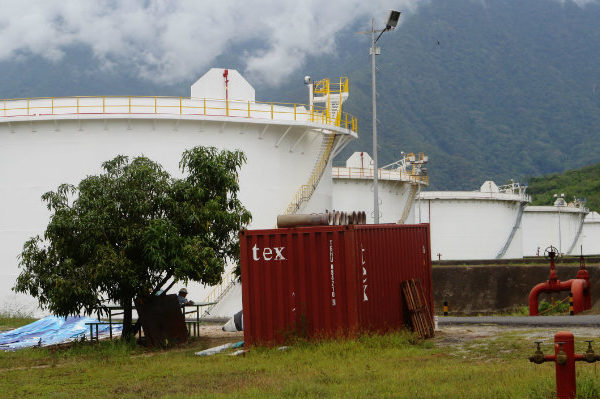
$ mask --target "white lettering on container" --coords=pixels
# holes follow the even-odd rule
[[[267,247],[263,248],[261,253],[261,248],[255,244],[252,248],[252,256],[254,261],[258,261],[262,258],[266,261],[272,261],[270,260],[279,261],[286,260],[283,254],[285,247],[275,247],[271,248]],[[273,258],[273,251],[276,254]]]
[[[361,242],[361,258],[362,272],[363,280],[362,278],[363,288],[363,302],[364,302],[368,301],[367,290],[367,270],[365,266],[366,265],[365,254],[365,250]]]
[[[333,244],[331,239],[329,242],[330,268],[331,284],[331,302],[332,306],[336,306],[335,289],[335,285],[334,264],[334,259]]]

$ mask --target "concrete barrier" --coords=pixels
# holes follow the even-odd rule
[[[465,315],[497,313],[511,311],[519,307],[528,305],[528,296],[531,289],[538,283],[547,281],[549,274],[549,265],[463,265],[457,266],[435,265],[433,269],[434,305],[436,314],[442,315],[444,301],[448,301],[449,309],[449,315]],[[586,266],[589,272],[592,289],[592,309],[600,309],[600,266]],[[575,278],[579,265],[557,265],[556,269],[559,280],[563,281]],[[553,294],[554,300],[558,301],[568,296],[568,292]],[[540,301],[545,300],[550,301],[550,296],[540,296]]]

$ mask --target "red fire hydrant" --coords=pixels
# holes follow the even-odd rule
[[[544,355],[540,348],[541,342],[535,342],[537,345],[537,351],[528,359],[532,362],[539,364],[549,361],[555,362],[556,370],[556,386],[557,398],[576,398],[576,384],[575,361],[585,361],[589,363],[600,361],[600,356],[595,354],[591,346],[592,341],[588,341],[588,348],[584,354],[576,354],[574,350],[574,335],[568,331],[560,331],[555,334],[554,339],[554,345],[555,355]]]

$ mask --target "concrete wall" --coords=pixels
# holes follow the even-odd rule
[[[486,313],[508,311],[519,306],[528,305],[528,298],[530,290],[537,284],[548,280],[549,272],[549,266],[519,265],[503,265],[499,266],[434,266],[433,271],[434,299],[436,313],[441,315],[444,301],[449,303],[450,315]],[[587,266],[590,275],[592,287],[592,304],[594,308],[600,307],[600,265]],[[557,269],[558,279],[562,281],[575,278],[579,266],[565,266],[558,264]],[[553,293],[554,300],[558,301],[568,296],[568,292]],[[540,301],[544,298],[540,295]]]

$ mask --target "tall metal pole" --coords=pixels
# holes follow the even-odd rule
[[[377,139],[377,125],[376,102],[376,68],[375,63],[376,51],[375,42],[376,44],[375,35],[374,17],[372,20],[372,29],[371,34],[372,40],[371,53],[372,61],[371,59],[372,69],[372,107],[373,129],[373,145],[374,179],[373,183],[374,199],[374,223],[379,224],[379,211],[378,188],[378,162]]]

